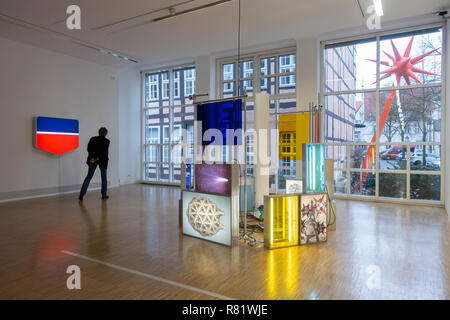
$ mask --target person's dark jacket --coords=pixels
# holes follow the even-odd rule
[[[87,150],[89,154],[87,160],[86,164],[90,164],[90,160],[94,158],[95,159],[100,158],[97,162],[101,168],[107,168],[109,159],[108,156],[108,151],[110,143],[110,142],[106,137],[102,136],[95,136],[90,139]]]

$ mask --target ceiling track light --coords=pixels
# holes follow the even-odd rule
[[[52,30],[23,20],[0,13],[0,21],[25,29],[43,33],[55,38],[62,40],[68,41],[74,44],[90,49],[94,50],[103,54],[110,55],[128,62],[138,63],[138,61],[134,59],[118,53],[110,49],[100,47],[96,45],[67,35],[63,33]]]
[[[147,16],[148,15],[154,14],[159,12],[163,12],[167,10],[169,10],[170,13],[172,9],[174,9],[178,6],[184,5],[194,1],[196,0],[185,0],[181,2],[167,7],[166,7],[150,11],[134,16],[123,19],[110,23],[93,28],[91,29],[94,30],[100,30],[102,29],[111,27],[116,25],[130,21]]]
[[[76,41],[72,41],[72,43],[94,50],[95,50],[103,54],[110,55],[117,58],[130,62],[138,63],[138,61],[132,58],[128,57],[125,56],[115,52],[99,48],[82,43]]]
[[[379,16],[379,17],[384,15],[382,4],[381,0],[373,0],[373,1],[375,8],[377,16]]]
[[[149,23],[161,21],[170,18],[188,13],[194,12],[203,9],[215,6],[229,2],[233,1],[231,0],[221,0],[212,3],[196,7],[178,12],[177,13],[173,7],[174,10],[172,14],[169,9],[170,14],[157,18],[154,19],[148,22]]]
[[[176,11],[177,10],[173,7],[170,7],[168,10],[170,15],[175,15]]]
[[[0,21],[2,21],[6,23],[20,27],[26,29],[36,32],[41,32],[41,30],[34,28],[22,23],[19,23],[10,19],[5,18],[1,17],[0,16]]]

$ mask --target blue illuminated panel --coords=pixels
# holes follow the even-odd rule
[[[191,170],[191,164],[186,164],[186,190],[190,190],[191,188],[191,175],[192,177]]]
[[[325,192],[325,149],[323,144],[303,144],[302,150],[304,155],[307,155],[303,159],[302,164],[303,182],[305,189],[306,193],[320,193]]]
[[[222,142],[212,137],[211,141],[203,141],[206,139],[202,139],[202,145],[238,145],[242,144],[242,132],[233,137],[234,131],[238,130],[242,131],[242,102],[241,98],[236,100],[223,101],[203,104],[198,104],[197,109],[197,120],[202,122],[202,134],[205,138],[205,132],[210,129],[215,129],[219,131],[222,137]],[[227,139],[227,134],[229,135],[229,139]]]

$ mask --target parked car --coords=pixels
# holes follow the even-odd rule
[[[440,166],[440,157],[437,156],[433,154],[427,153],[425,156],[426,165],[431,165]],[[411,154],[411,163],[415,165],[422,165],[423,159],[423,153],[413,153],[415,154]]]
[[[401,158],[403,153],[404,153],[406,158],[407,149],[406,147],[398,146],[393,146],[387,150],[380,153],[380,158],[384,160],[394,160],[399,159]],[[414,154],[415,148],[415,146],[410,146],[410,152]]]

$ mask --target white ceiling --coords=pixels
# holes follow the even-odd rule
[[[34,45],[114,67],[135,66],[141,67],[234,49],[237,47],[238,0],[154,23],[145,23],[154,18],[167,15],[168,11],[158,12],[98,30],[94,28],[179,3],[185,0],[28,0],[0,0],[0,36]],[[241,47],[251,47],[273,42],[316,36],[335,31],[356,28],[365,28],[365,21],[356,0],[241,0]],[[450,0],[382,0],[385,14],[381,23],[428,14],[450,6]],[[81,8],[82,30],[67,30],[66,25],[66,7],[71,4],[78,4]],[[106,55],[74,43],[78,40],[85,44],[108,49],[138,60],[138,65]],[[194,0],[177,8],[178,11],[217,1],[218,0]],[[360,0],[364,10],[371,0]]]

